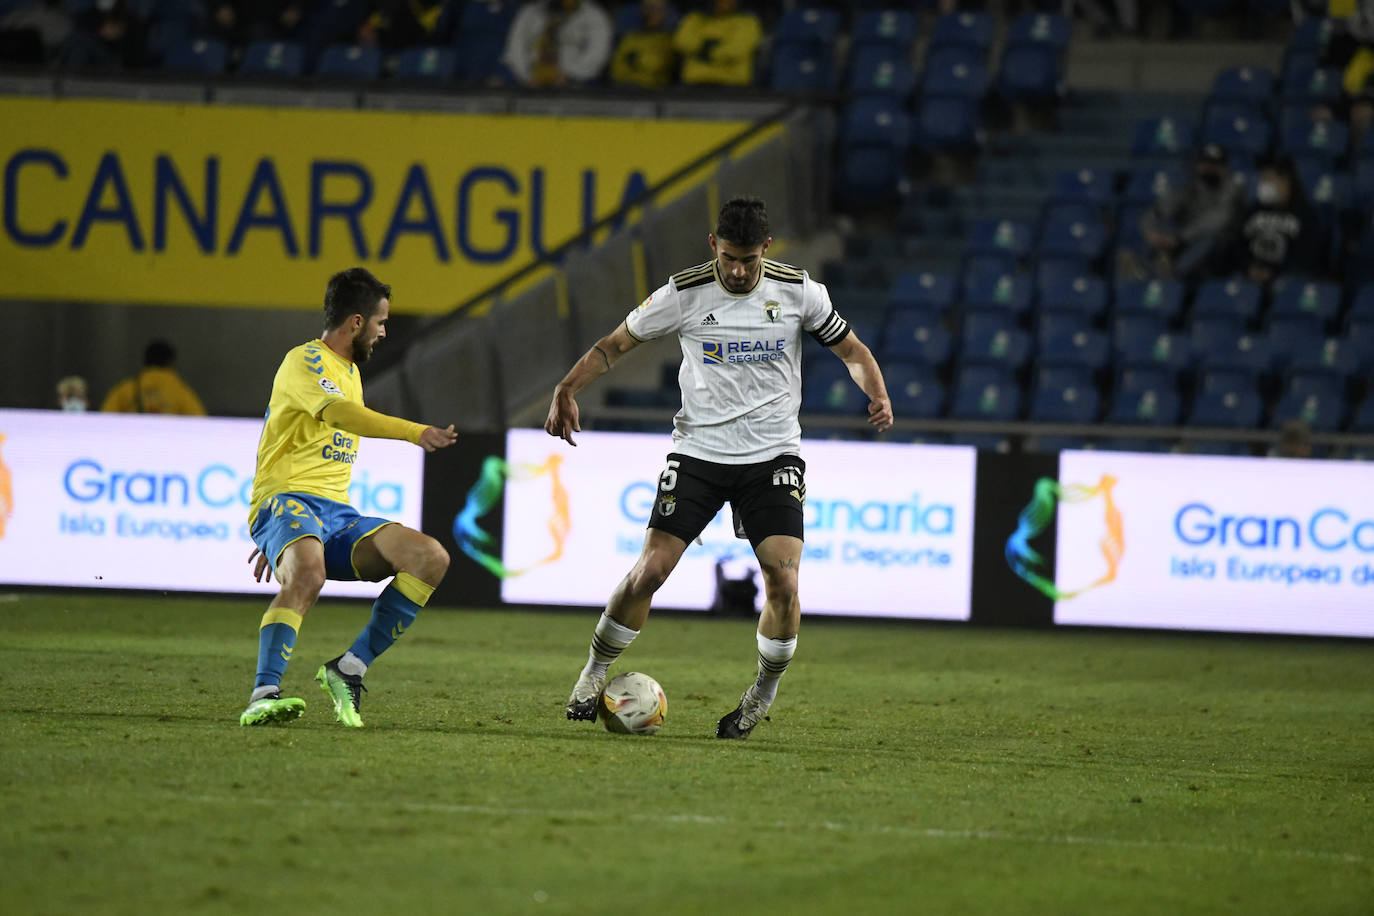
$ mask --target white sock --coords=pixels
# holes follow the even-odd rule
[[[253,702],[264,697],[279,693],[279,685],[264,685],[254,689],[250,698],[250,702]]]
[[[630,629],[617,622],[604,611],[598,621],[591,644],[588,661],[582,672],[583,676],[590,675],[604,678],[609,667],[638,635],[639,631]]]
[[[758,674],[756,682],[756,694],[769,705],[775,699],[779,682],[794,654],[797,640],[796,636],[785,638],[768,638],[759,633],[757,637],[758,653]]]
[[[347,675],[361,677],[365,675],[368,667],[360,658],[350,651],[347,651],[340,659],[338,663],[338,667],[341,672]]]

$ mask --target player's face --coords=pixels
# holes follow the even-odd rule
[[[358,330],[353,340],[353,362],[362,363],[368,360],[377,341],[386,337],[386,322],[389,317],[389,299],[383,297],[376,312]]]
[[[771,238],[765,240],[762,244],[747,248],[735,245],[724,239],[718,238],[712,234],[709,239],[713,252],[715,253],[719,274],[726,289],[734,293],[747,293],[756,285],[762,269],[763,256],[771,243]]]

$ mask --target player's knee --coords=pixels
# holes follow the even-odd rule
[[[776,567],[762,566],[765,593],[769,600],[789,604],[798,596],[798,576],[795,568],[787,569]]]
[[[421,551],[421,563],[427,575],[422,576],[427,582],[436,583],[445,575],[451,561],[450,556],[446,549],[436,539],[427,537]]]
[[[314,603],[323,587],[326,580],[326,571],[323,562],[298,564],[287,573],[282,579],[283,592],[291,597],[293,605],[304,607]]]
[[[671,571],[672,566],[652,559],[638,563],[629,575],[629,587],[632,594],[638,597],[646,597],[653,594],[663,585]]]

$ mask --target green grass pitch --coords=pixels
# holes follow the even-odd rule
[[[325,602],[308,615],[284,687],[309,702],[305,718],[283,728],[243,729],[236,722],[252,683],[259,601],[23,592],[0,599],[1,884],[7,913],[517,913],[1324,914],[1374,913],[1374,644],[1082,631],[1026,632],[849,621],[807,621],[772,716],[746,743],[715,740],[713,726],[752,677],[755,649],[751,622],[659,615],[612,671],[645,670],[663,683],[669,699],[668,724],[654,737],[611,736],[598,725],[566,722],[561,708],[584,657],[597,612],[431,610],[369,673],[362,731],[341,729],[311,675],[349,643],[368,613],[363,603]]]

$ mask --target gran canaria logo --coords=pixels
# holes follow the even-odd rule
[[[1096,485],[1062,484],[1050,478],[1042,478],[1036,482],[1032,499],[1019,515],[1017,529],[1007,540],[1005,554],[1009,566],[1020,577],[1054,601],[1068,600],[1092,589],[1112,582],[1117,576],[1125,545],[1122,517],[1114,502],[1113,491],[1118,479],[1105,473]],[[1031,545],[1031,541],[1045,531],[1056,516],[1058,504],[1086,504],[1100,498],[1102,502],[1104,532],[1098,544],[1105,562],[1105,571],[1096,580],[1076,588],[1060,589],[1046,573],[1047,565],[1044,556]]]
[[[489,456],[484,460],[478,479],[469,490],[465,506],[455,517],[452,530],[456,543],[470,557],[500,579],[512,578],[558,560],[562,555],[566,538],[571,526],[568,494],[560,479],[559,471],[563,458],[551,452],[543,464],[512,464],[497,456]],[[508,480],[517,481],[533,480],[545,475],[549,476],[551,508],[547,526],[553,540],[550,552],[522,569],[507,568],[500,557],[490,552],[494,545],[492,535],[481,528],[480,522],[498,503]]]

